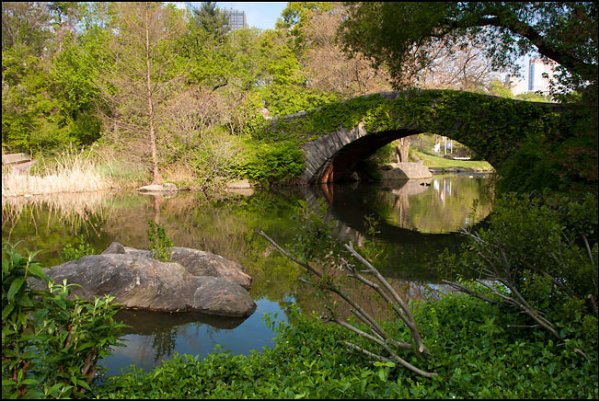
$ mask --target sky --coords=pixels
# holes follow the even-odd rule
[[[282,11],[287,6],[287,2],[217,2],[217,6],[222,9],[233,9],[245,11],[248,26],[263,29],[274,29],[277,18],[280,17]],[[200,2],[191,2],[195,5],[200,6]],[[185,7],[184,3],[181,2],[178,6]]]
[[[277,18],[280,17],[282,11],[287,6],[287,2],[217,2],[218,6],[223,9],[233,9],[245,11],[246,16],[246,20],[249,26],[264,29],[274,29]]]

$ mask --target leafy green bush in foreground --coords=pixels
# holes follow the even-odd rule
[[[90,389],[89,385],[96,375],[98,361],[108,355],[110,347],[117,343],[119,329],[123,326],[114,320],[116,310],[111,297],[89,301],[69,297],[70,285],[51,283],[39,264],[34,261],[35,253],[23,258],[10,244],[4,244],[2,262],[2,398],[52,398],[81,397]],[[38,279],[48,286],[48,291],[33,290],[28,283],[29,277]]]
[[[202,361],[188,355],[177,356],[148,373],[135,368],[121,376],[111,377],[94,388],[94,395],[104,398],[430,398],[598,398],[597,346],[584,358],[565,347],[556,345],[547,333],[541,331],[529,332],[507,328],[511,317],[499,308],[463,294],[451,294],[441,300],[418,305],[414,313],[432,355],[425,367],[440,374],[432,379],[417,377],[404,369],[396,369],[385,363],[369,364],[365,359],[345,350],[342,343],[350,335],[337,325],[326,325],[316,319],[297,313],[291,313],[292,325],[282,326],[274,348],[244,356],[234,356],[228,353],[211,354]],[[398,332],[397,339],[409,334]],[[388,323],[389,329],[393,330],[393,323]]]

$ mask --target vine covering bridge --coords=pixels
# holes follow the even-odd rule
[[[305,167],[302,180],[308,183],[317,183],[338,181],[348,177],[358,162],[374,153],[377,149],[394,140],[420,133],[434,133],[452,138],[466,145],[494,166],[500,166],[526,137],[540,139],[556,130],[560,114],[564,111],[565,106],[560,104],[529,102],[467,92],[444,90],[413,90],[404,92],[387,92],[355,98],[344,102],[329,104],[310,111],[273,119],[266,128],[268,138],[297,141],[303,150]]]

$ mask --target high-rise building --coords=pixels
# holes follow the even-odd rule
[[[545,94],[549,92],[549,84],[554,74],[555,62],[549,60],[545,61],[537,58],[531,58],[529,62],[529,68],[528,91],[535,92],[539,91]]]
[[[507,80],[510,84],[512,91],[515,95],[527,92],[540,92],[544,94],[548,94],[550,81],[553,77],[556,63],[550,60],[545,61],[538,58],[530,58],[528,64],[528,71],[525,72],[524,79],[520,79],[508,76]]]
[[[231,30],[232,31],[243,28],[247,27],[247,23],[246,18],[245,11],[231,9],[226,11],[228,18],[228,23]]]

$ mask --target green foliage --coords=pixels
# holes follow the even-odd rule
[[[55,100],[51,98],[47,92],[46,67],[42,59],[30,53],[29,49],[20,47],[3,50],[3,77],[8,85],[3,89],[2,100],[2,144],[12,150],[28,152],[37,151],[45,147],[53,147],[58,142],[68,142],[65,133],[61,131],[56,122],[46,117],[50,115],[57,105]]]
[[[307,78],[299,57],[288,45],[280,32],[266,32],[260,39],[258,44],[260,51],[260,57],[263,73],[259,78],[261,84],[256,90],[261,96],[265,106],[273,116],[287,115],[305,110],[309,110],[335,100],[335,95],[317,90],[306,88],[306,82]]]
[[[227,14],[222,10],[217,7],[215,2],[202,2],[199,8],[192,8],[191,23],[197,28],[215,37],[221,41],[223,37],[229,30]]]
[[[493,67],[510,67],[517,70],[516,58],[531,51],[537,51],[543,56],[551,58],[561,66],[557,69],[568,74],[559,74],[559,82],[570,89],[586,86],[597,80],[597,45],[596,28],[598,20],[598,8],[593,2],[574,2],[557,5],[552,3],[530,3],[418,2],[365,2],[350,4],[348,16],[341,25],[341,36],[346,48],[354,53],[361,52],[378,65],[387,64],[397,86],[409,75],[429,65],[432,61],[426,45],[439,41],[449,47],[455,43],[465,47],[475,43],[482,45],[486,53],[492,59]]]
[[[543,95],[535,92],[527,92],[516,95],[515,98],[518,99],[536,102],[548,102],[550,99]]]
[[[16,150],[27,151],[50,151],[69,144],[83,145],[90,144],[100,137],[100,120],[95,111],[99,92],[95,81],[106,58],[106,36],[104,31],[90,31],[82,35],[76,40],[68,33],[62,45],[62,50],[50,61],[30,53],[30,49],[15,47],[3,51],[4,78],[9,83],[3,96],[3,144]]]
[[[118,332],[123,326],[115,321],[114,316],[117,310],[112,302],[114,298],[109,296],[91,301],[86,301],[70,296],[70,285],[64,283],[60,285],[50,282],[35,259],[35,253],[22,257],[11,244],[3,244],[2,271],[3,282],[2,297],[2,397],[13,398],[61,398],[80,397],[90,389],[90,385],[96,374],[98,360],[110,354],[110,347],[117,344]],[[48,290],[33,290],[29,279],[36,279],[48,286]]]
[[[236,72],[233,66],[234,61],[229,36],[225,36],[223,31],[222,18],[226,18],[219,9],[215,9],[213,14],[204,7],[193,10],[192,17],[189,22],[187,32],[178,39],[180,43],[179,47],[188,65],[187,70],[187,78],[189,83],[199,83],[215,89],[228,84],[232,77]]]
[[[9,48],[21,46],[27,47],[36,52],[41,52],[51,36],[51,32],[47,28],[48,24],[53,21],[48,6],[42,3],[28,2],[12,2],[3,4],[2,11],[2,52],[4,58],[4,51]]]
[[[281,116],[293,114],[301,111],[314,109],[337,99],[334,94],[327,93],[311,90],[298,85],[284,85],[274,83],[263,89],[261,93],[267,108],[274,116]]]
[[[164,228],[160,225],[151,220],[148,221],[149,228],[147,232],[150,245],[150,249],[152,252],[153,257],[164,262],[170,262],[172,258],[172,250],[173,244],[171,239],[167,236]]]
[[[285,246],[289,249],[302,260],[311,262],[324,260],[331,261],[343,250],[342,246],[335,238],[333,234],[334,222],[326,217],[327,206],[325,201],[321,199],[317,208],[313,208],[304,200],[299,201],[300,210],[293,218],[295,229],[295,235],[291,241]]]
[[[73,244],[66,244],[63,249],[63,259],[66,261],[77,260],[84,256],[96,254],[96,250],[84,239],[83,235],[80,235],[77,241]]]
[[[111,377],[93,389],[100,398],[126,398],[134,396],[148,398],[271,398],[348,398],[362,399],[373,398],[406,399],[411,398],[500,398],[504,399],[531,398],[596,398],[598,389],[596,348],[586,360],[555,344],[539,341],[533,336],[523,336],[522,332],[504,329],[508,322],[498,307],[459,294],[449,295],[438,301],[418,304],[415,315],[433,357],[429,359],[427,368],[438,372],[439,376],[432,379],[417,377],[400,367],[381,362],[371,363],[344,348],[343,341],[350,340],[350,333],[336,325],[327,325],[315,318],[292,310],[289,314],[292,324],[279,326],[275,347],[244,356],[221,353],[212,354],[201,361],[191,355],[179,355],[147,373],[135,368],[121,376]],[[384,327],[399,338],[408,334],[395,322],[388,322]]]
[[[510,87],[505,83],[497,79],[490,82],[488,91],[493,95],[505,98],[513,98],[514,96]]]
[[[309,45],[306,42],[306,38],[303,29],[309,21],[313,13],[329,11],[334,7],[331,2],[289,2],[281,14],[281,19],[277,21],[277,29],[285,29],[290,37],[293,38],[293,50],[300,56]]]
[[[501,172],[501,178],[498,182],[498,189],[503,192],[514,191],[521,191],[525,192],[540,191],[544,189],[557,190],[566,183],[558,160],[554,157],[547,157],[552,154],[551,145],[537,136],[537,138],[528,138],[523,144],[502,167]]]
[[[530,306],[541,312],[543,316],[559,330],[560,337],[573,341],[587,336],[585,322],[588,317],[596,319],[597,279],[597,241],[597,197],[590,194],[579,200],[554,195],[535,198],[530,196],[509,194],[499,199],[488,222],[488,228],[480,228],[463,246],[459,256],[442,260],[439,264],[455,268],[459,271],[469,270],[477,273],[479,278],[485,280],[497,280],[517,290]],[[589,344],[596,347],[596,341]]]
[[[212,2],[207,2],[185,14],[171,4],[154,8],[164,28],[153,33],[171,33],[151,47],[151,76],[158,88],[154,111],[159,114],[168,109],[166,101],[198,87],[209,93],[195,109],[211,114],[210,123],[194,121],[192,130],[187,120],[189,113],[173,118],[172,130],[192,139],[208,125],[216,124],[235,135],[247,135],[267,142],[283,138],[303,143],[341,127],[352,128],[364,118],[368,129],[393,129],[415,121],[420,128],[444,133],[452,129],[457,118],[464,123],[458,130],[464,143],[484,150],[500,162],[517,148],[515,143],[526,138],[532,145],[515,158],[510,175],[532,158],[534,183],[547,176],[550,187],[572,180],[597,182],[596,123],[588,125],[588,115],[573,114],[555,133],[555,117],[529,108],[467,95],[463,99],[446,93],[439,100],[439,107],[432,107],[429,100],[437,99],[437,95],[409,95],[416,104],[410,105],[407,99],[396,99],[382,106],[366,98],[332,106],[338,95],[320,90],[310,82],[304,57],[314,44],[307,40],[305,30],[314,14],[332,11],[330,2],[292,2],[284,9],[276,30],[243,29],[229,33],[225,25],[225,14]],[[69,145],[88,146],[104,135],[103,140],[131,151],[144,146],[129,146],[141,126],[145,126],[146,91],[138,73],[129,74],[129,70],[145,71],[146,64],[138,51],[146,44],[142,40],[134,50],[135,34],[125,24],[119,27],[121,11],[130,7],[114,3],[12,3],[3,6],[3,53],[2,136],[3,150],[35,153],[53,151]],[[402,50],[423,49],[424,53],[415,55],[417,66],[431,61],[426,49],[432,31],[450,44],[474,38],[488,48],[497,66],[506,66],[519,50],[531,48],[526,36],[515,42],[512,32],[529,24],[550,42],[558,56],[567,53],[572,57],[563,63],[572,76],[559,78],[570,87],[583,87],[596,76],[596,39],[588,36],[596,24],[597,9],[589,3],[569,3],[559,7],[543,4],[517,4],[483,5],[476,3],[356,3],[349,6],[349,17],[344,24],[345,43],[350,50],[362,50],[379,64],[391,62],[400,73],[412,70]],[[276,121],[273,132],[262,129],[269,122],[259,113],[265,107],[272,117],[321,108],[308,114],[308,121]],[[161,156],[179,145],[156,124]],[[200,161],[194,168],[199,178],[210,176],[209,165]],[[481,21],[496,18],[502,22],[493,29],[480,29]],[[264,178],[266,166],[250,168],[254,175]],[[496,81],[490,92],[507,95]],[[541,142],[540,156],[533,154],[535,142]],[[596,101],[589,104],[596,120]],[[177,161],[185,164],[190,158],[180,156]],[[552,138],[546,145],[540,133]],[[495,125],[494,134],[484,131]],[[250,144],[249,157],[256,152]],[[118,136],[128,143],[119,144]],[[587,97],[591,90],[580,92]]]
[[[240,160],[232,168],[233,173],[263,184],[268,182],[272,183],[283,182],[299,177],[303,173],[304,167],[303,153],[295,141],[288,141],[290,140],[271,144],[261,144],[253,145],[253,149]]]

